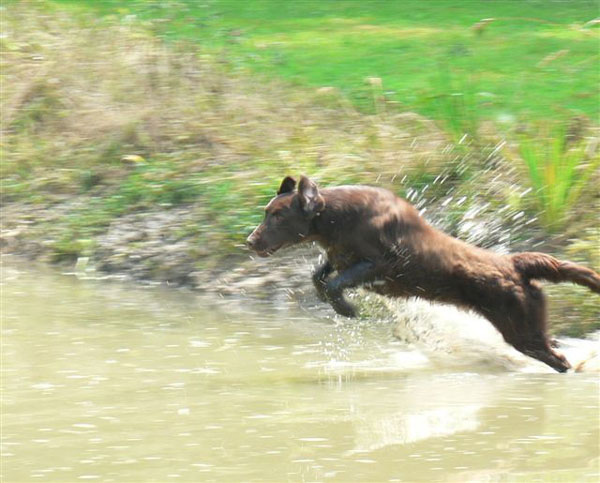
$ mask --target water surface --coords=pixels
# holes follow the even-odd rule
[[[508,370],[494,364],[448,365],[392,337],[392,321],[346,321],[330,317],[330,311],[305,310],[293,304],[257,304],[244,300],[208,298],[196,293],[97,280],[81,280],[73,276],[9,265],[2,270],[2,469],[4,481],[326,481],[597,481],[599,439],[598,374],[555,374],[533,364],[527,371]]]

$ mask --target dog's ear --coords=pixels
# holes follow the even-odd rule
[[[290,176],[286,176],[283,180],[277,192],[277,196],[278,195],[285,193],[293,192],[295,188],[296,184],[296,180]]]
[[[306,176],[301,176],[301,178],[298,187],[298,191],[300,204],[304,213],[312,217],[316,215],[325,208],[325,201],[319,192],[317,185]]]

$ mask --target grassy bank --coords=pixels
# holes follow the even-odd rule
[[[218,253],[229,252],[260,219],[263,206],[284,174],[307,172],[326,183],[375,182],[379,179],[434,179],[451,156],[443,152],[449,141],[430,121],[413,114],[394,113],[364,117],[337,91],[295,90],[275,82],[259,82],[243,73],[236,73],[228,59],[185,42],[164,45],[144,22],[123,23],[112,17],[96,19],[43,5],[13,4],[3,15],[4,46],[3,124],[2,201],[23,202],[44,206],[81,196],[90,201],[73,207],[61,224],[68,220],[69,233],[50,247],[69,245],[65,240],[89,239],[116,217],[133,212],[196,203],[201,206],[197,235],[215,246]],[[73,243],[73,258],[78,255],[78,243]],[[59,229],[54,222],[48,232]]]
[[[529,182],[521,138],[546,146],[557,134],[546,136],[528,127],[510,130],[505,143],[496,125],[477,121],[477,139],[458,137],[451,127],[405,109],[384,95],[387,81],[370,80],[361,101],[344,87],[293,85],[240,65],[240,45],[225,49],[216,41],[207,45],[174,33],[164,42],[171,21],[122,14],[93,17],[87,11],[44,2],[14,2],[2,10],[3,57],[1,173],[3,217],[2,245],[9,250],[73,265],[85,259],[114,271],[138,270],[142,278],[188,283],[192,274],[247,255],[240,248],[246,235],[261,220],[263,207],[284,175],[307,173],[323,184],[365,183],[385,186],[410,199],[430,220],[461,238],[483,245],[515,250],[538,247],[594,266],[597,241],[594,180],[597,157],[596,127],[583,117],[577,134],[563,136],[555,161],[583,152],[569,173],[569,203],[560,215],[560,229],[551,234],[540,213],[546,210],[539,200],[547,195]],[[571,305],[564,308],[565,318],[573,310],[596,314],[585,292],[574,290]]]

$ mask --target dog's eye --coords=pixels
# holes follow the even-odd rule
[[[272,217],[276,219],[280,219],[282,217],[282,213],[279,211],[272,213]]]

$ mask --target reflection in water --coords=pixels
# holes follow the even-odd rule
[[[452,351],[436,350],[426,340],[414,345],[397,341],[392,335],[393,324],[385,321],[347,322],[281,305],[275,308],[230,300],[221,305],[195,294],[152,287],[143,288],[4,267],[2,281],[2,452],[4,481],[76,481],[93,478],[102,481],[200,481],[205,480],[304,481],[481,481],[530,480],[596,481],[598,477],[598,382],[596,374],[552,374],[533,365],[506,369],[503,364],[482,365],[475,361],[454,363]]]
[[[480,406],[467,406],[466,407],[433,409],[412,414],[408,413],[392,415],[385,418],[367,419],[363,421],[358,420],[356,425],[357,433],[356,443],[358,452],[371,451],[388,445],[405,444],[466,431],[475,431],[480,424],[477,417]]]

